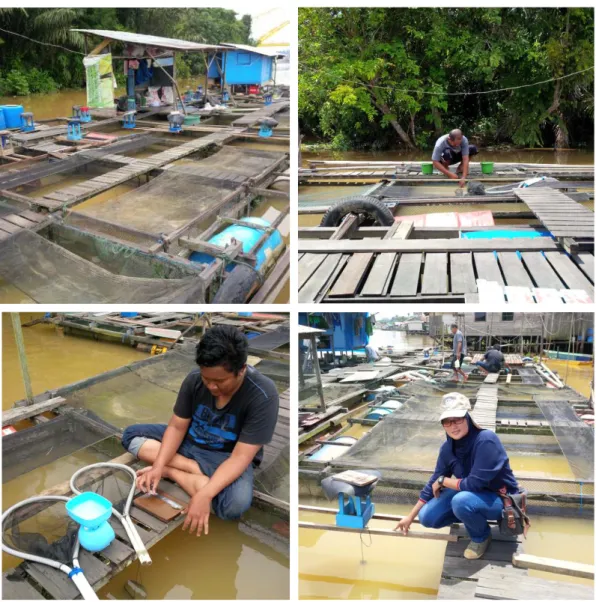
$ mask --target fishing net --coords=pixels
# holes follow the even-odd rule
[[[2,525],[2,541],[5,546],[19,552],[53,560],[67,565],[71,565],[79,526],[69,518],[65,508],[65,501],[52,499],[44,499],[36,501],[31,501],[9,512],[4,518]],[[13,557],[13,565],[19,564],[21,560]],[[2,569],[7,570],[6,561]]]
[[[71,412],[58,416],[50,421],[16,432],[2,439],[2,478],[5,483],[59,460],[84,448],[93,453],[109,458],[120,447],[117,437],[112,436],[118,431],[96,417],[91,417],[90,413],[78,413]]]
[[[539,399],[537,403],[540,409],[549,422],[555,437],[575,476],[579,480],[594,480],[594,430],[579,419],[567,401],[562,401]]]
[[[180,386],[187,375],[197,368],[194,357],[194,348],[173,350],[163,355],[139,362],[85,387],[62,393],[69,405],[77,410],[91,411],[105,421],[120,429],[139,423],[167,423],[170,419]],[[272,442],[264,448],[263,462],[255,474],[255,486],[258,491],[289,500],[289,421],[281,410],[277,428]],[[275,379],[278,390],[287,389],[289,380],[289,364],[279,364],[274,371],[264,366],[263,373]],[[285,380],[282,373],[285,369]]]
[[[217,208],[219,212],[225,209],[225,199],[231,191],[239,189],[250,177],[257,175],[280,158],[281,154],[242,150],[226,147],[209,157],[197,161],[189,160],[181,164],[171,166],[147,183],[123,195],[105,202],[82,205],[66,221],[76,218],[76,213],[103,220],[104,225],[98,225],[104,233],[125,237],[133,242],[144,243],[147,237],[157,237],[170,234],[188,223]],[[131,232],[131,228],[140,232],[137,237]],[[122,235],[119,226],[129,230]],[[105,223],[110,222],[112,227]]]
[[[169,279],[158,275],[135,277],[110,271],[104,266],[114,260],[127,259],[130,266],[130,255],[136,255],[136,250],[118,245],[116,249],[108,243],[95,240],[95,248],[87,248],[89,260],[31,231],[23,230],[0,245],[0,277],[16,287],[39,303],[175,303],[204,302],[204,286],[199,278],[188,273],[186,277]],[[139,264],[143,258],[148,267],[165,267],[162,262],[136,256]]]

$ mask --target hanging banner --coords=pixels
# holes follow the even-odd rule
[[[106,108],[114,108],[112,55],[110,53],[93,56],[88,56],[83,59],[83,63],[86,71],[87,106],[93,109]]]

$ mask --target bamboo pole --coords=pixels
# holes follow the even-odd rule
[[[16,343],[18,352],[20,365],[27,401],[27,405],[32,405],[34,402],[26,354],[20,318],[20,314],[15,312],[10,314]]]

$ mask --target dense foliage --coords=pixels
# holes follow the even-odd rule
[[[204,43],[232,42],[250,44],[251,19],[248,14],[237,20],[235,11],[218,8],[179,8],[167,9],[145,8],[56,8],[52,9],[30,8],[0,8],[0,28],[32,39],[62,47],[43,46],[0,30],[0,95],[23,95],[55,91],[60,88],[75,88],[84,86],[84,71],[81,53],[85,51],[84,36],[70,29],[95,29],[118,30],[177,38]],[[202,57],[190,54],[177,56],[177,71],[180,78],[204,72],[204,63]],[[68,52],[64,47],[78,52]],[[95,38],[98,44],[101,38]]]
[[[427,148],[438,137],[456,126],[482,144],[507,143],[526,146],[593,147],[593,70],[562,80],[516,90],[485,94],[447,95],[443,93],[489,91],[542,81],[594,67],[594,22],[592,8],[414,8],[300,8],[299,13],[299,110],[301,134],[322,140],[339,149]]]

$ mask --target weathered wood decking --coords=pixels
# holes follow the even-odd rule
[[[594,212],[581,205],[561,192],[550,188],[525,188],[514,190],[514,194],[529,207],[546,228],[557,238],[583,238],[594,239]]]
[[[277,101],[269,105],[264,107],[256,111],[243,116],[235,120],[232,124],[235,127],[249,127],[255,124],[258,119],[267,117],[271,117],[284,110],[289,109],[290,105],[290,101]]]
[[[158,168],[187,156],[199,150],[212,145],[222,145],[233,139],[235,135],[227,132],[213,134],[184,143],[174,148],[155,154],[149,158],[141,159],[130,158],[125,166],[119,168],[81,183],[54,191],[39,198],[30,198],[31,205],[42,207],[51,211],[55,211],[74,206],[98,194]]]
[[[496,384],[499,374],[489,374],[480,388],[477,393],[476,400],[472,414],[475,421],[481,427],[496,432],[496,418],[498,401],[497,396],[498,389]]]
[[[533,577],[528,576],[528,570],[516,567],[513,563],[513,556],[524,552],[521,538],[508,538],[501,536],[496,526],[492,527],[493,541],[484,556],[479,560],[470,561],[463,557],[463,552],[469,543],[469,539],[462,525],[454,525],[451,529],[451,533],[460,535],[458,541],[447,544],[438,595],[438,599],[474,599],[478,598],[520,600],[556,599],[560,600],[577,599],[593,599],[594,592],[593,587]]]
[[[5,240],[25,229],[36,230],[44,226],[48,221],[48,217],[38,213],[28,210],[17,212],[10,214],[0,214],[0,242]]]

